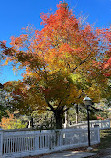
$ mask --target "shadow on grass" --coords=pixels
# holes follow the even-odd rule
[[[102,149],[111,148],[111,127],[110,129],[104,130],[100,130],[100,144],[95,145],[91,146],[93,147],[93,152],[97,152]]]
[[[98,149],[102,149],[111,148],[111,129],[107,129],[109,130],[101,130],[100,133],[100,143],[98,147]]]
[[[106,129],[108,130],[101,130],[100,133],[100,144],[92,146],[93,147],[93,151],[91,151],[97,154],[93,156],[85,157],[86,158],[99,158],[104,157],[110,154],[111,154],[111,148],[110,150],[111,146],[111,129]]]

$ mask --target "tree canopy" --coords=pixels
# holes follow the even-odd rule
[[[106,92],[107,83],[108,79],[106,75],[110,69],[106,69],[110,54],[110,40],[109,42],[110,34],[110,28],[106,29],[102,29],[96,28],[96,29],[88,23],[84,24],[81,23],[81,18],[77,19],[73,12],[69,9],[68,4],[63,2],[57,5],[57,9],[55,13],[50,14],[46,14],[42,13],[41,16],[43,28],[40,31],[30,26],[23,28],[24,33],[17,37],[11,37],[11,46],[9,49],[3,41],[0,45],[1,46],[2,52],[6,59],[5,63],[7,64],[9,60],[14,62],[13,66],[15,67],[19,65],[18,69],[26,68],[26,71],[23,76],[23,80],[19,81],[14,84],[14,82],[9,82],[4,85],[12,87],[11,91],[16,104],[15,103],[15,108],[24,109],[24,113],[29,109],[36,109],[41,111],[45,110],[49,110],[53,111],[56,121],[56,128],[62,128],[62,117],[64,112],[69,109],[72,105],[71,103],[82,103],[83,97],[86,95],[90,96],[94,101],[98,101]]]

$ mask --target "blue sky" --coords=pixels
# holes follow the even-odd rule
[[[20,34],[21,32],[21,28],[25,27],[30,24],[34,25],[37,29],[41,29],[42,28],[40,24],[41,20],[40,17],[40,13],[43,12],[45,13],[50,12],[55,12],[57,8],[56,7],[56,6],[59,2],[59,0],[5,0],[1,0],[0,3],[0,21],[1,19],[0,28],[0,40],[6,40],[7,42],[7,46],[9,46],[11,36],[16,36]],[[67,0],[65,1],[69,4],[69,8],[74,10],[76,16],[77,16],[82,13],[85,17],[89,17],[85,20],[91,24],[95,24],[95,27],[106,27],[110,25],[111,23],[111,0]],[[18,74],[14,74],[12,70],[12,66],[10,65],[5,67],[0,68],[0,83],[4,83],[8,81],[22,79],[21,74],[21,72],[18,72]]]

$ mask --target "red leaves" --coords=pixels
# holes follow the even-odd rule
[[[111,68],[111,57],[110,57],[107,62],[104,66],[104,69],[106,69],[110,66]]]
[[[102,47],[101,45],[102,50],[101,48],[102,52],[103,52],[104,49],[104,55],[103,64],[103,68],[104,74],[106,77],[110,77],[111,75],[111,28],[109,27],[109,28],[99,30],[101,29],[99,29],[98,33],[99,31],[99,38],[102,42]]]
[[[111,77],[111,56],[103,65],[104,75],[107,77]]]
[[[27,34],[23,34],[21,35],[19,36],[21,37],[16,37],[12,36],[11,39],[11,43],[9,43],[13,46],[23,47],[24,41],[26,41],[28,39],[28,35]]]
[[[42,20],[41,25],[46,25],[47,23],[48,18],[48,14],[41,13],[40,19],[41,18],[43,21]]]

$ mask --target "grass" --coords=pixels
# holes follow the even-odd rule
[[[97,149],[97,151],[102,149],[111,148],[111,127],[110,129],[104,130],[100,130],[100,144],[96,146],[98,147],[95,148],[96,151]]]
[[[92,146],[93,147],[93,151],[90,151],[96,153],[96,155],[87,157],[88,158],[99,158],[103,156],[105,156],[109,154],[111,154],[111,127],[110,129],[104,130],[100,130],[100,144]],[[110,148],[109,150],[107,149]]]
[[[107,129],[109,130],[101,130],[100,134],[100,138],[101,142],[99,148],[99,149],[103,149],[111,147],[111,129]]]

